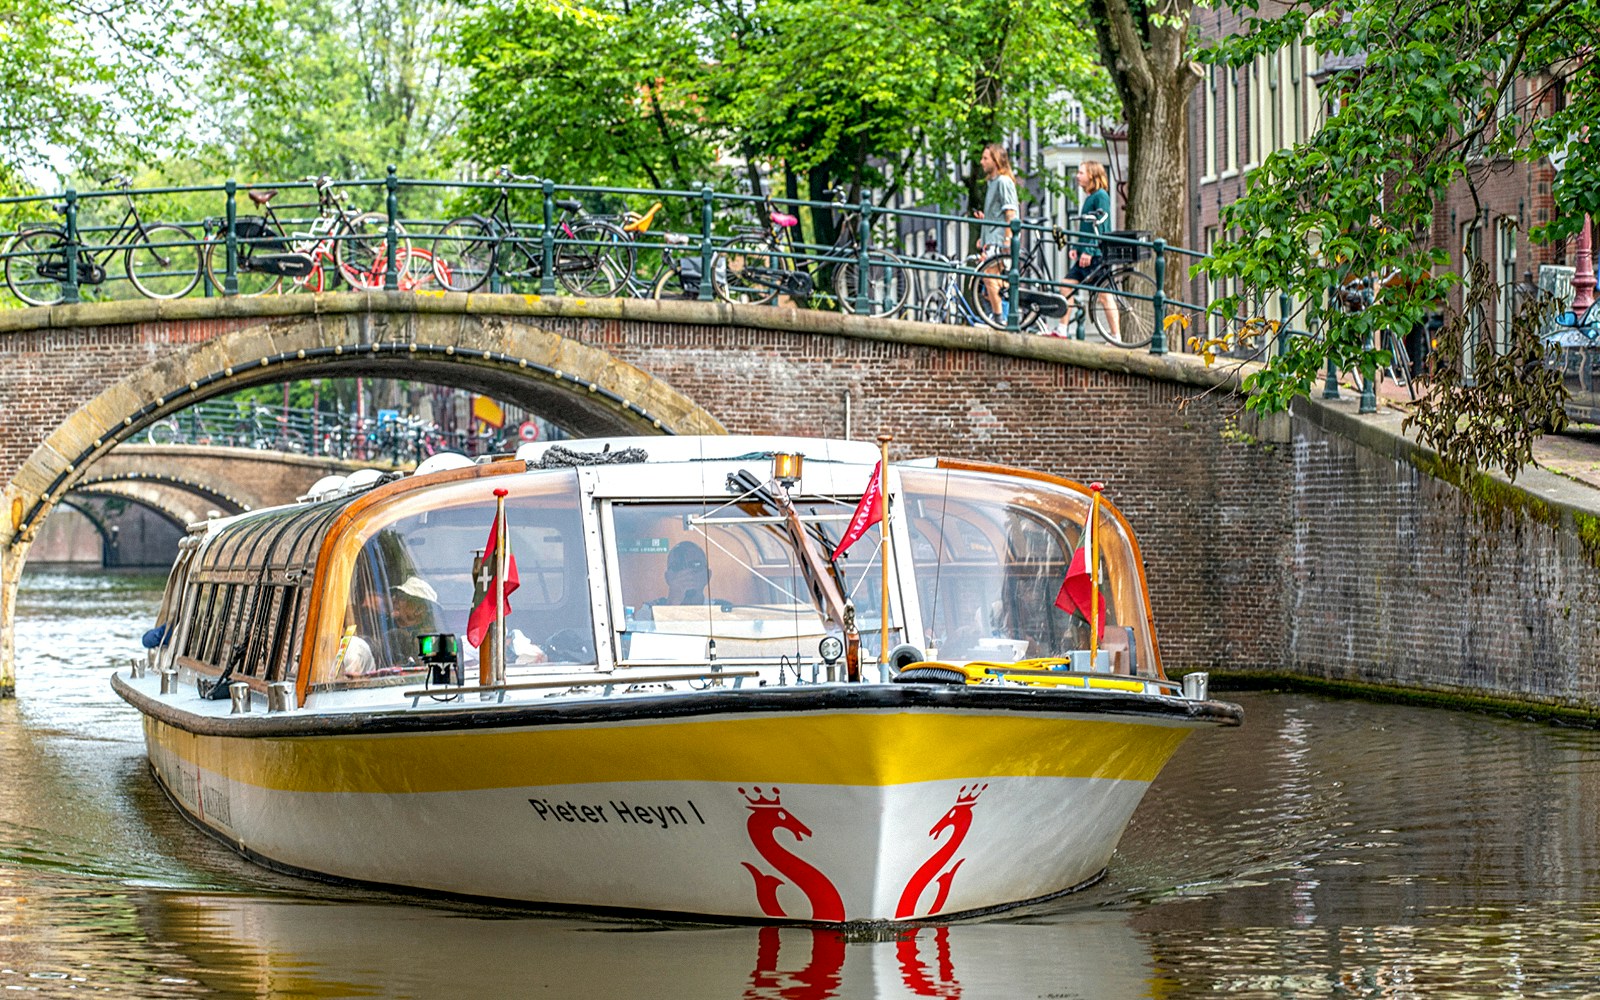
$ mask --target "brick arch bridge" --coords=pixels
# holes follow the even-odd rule
[[[1200,668],[1297,674],[1489,694],[1600,712],[1600,559],[1574,526],[1587,501],[1541,495],[1539,518],[1479,517],[1452,485],[1426,473],[1428,457],[1398,433],[1398,417],[1357,418],[1354,403],[1303,402],[1293,414],[1259,422],[1244,412],[1233,376],[1185,356],[1160,356],[1050,338],[764,307],[527,297],[342,293],[322,296],[95,304],[0,313],[0,467],[6,515],[0,521],[0,668],[9,668],[12,601],[31,534],[48,511],[121,438],[174,410],[238,387],[312,375],[370,375],[418,379],[483,391],[526,406],[575,433],[764,433],[867,437],[891,431],[894,458],[933,454],[1006,463],[1107,483],[1108,494],[1140,532],[1160,643],[1169,672]]]
[[[330,474],[346,474],[362,467],[364,463],[294,454],[265,449],[187,445],[121,444],[93,462],[73,484],[73,492],[91,491],[137,501],[182,524],[204,519],[212,509],[226,515],[291,502],[317,479]]]

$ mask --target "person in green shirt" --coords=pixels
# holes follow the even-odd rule
[[[1084,161],[1078,168],[1076,180],[1084,195],[1078,215],[1077,233],[1068,246],[1069,269],[1065,281],[1069,288],[1085,281],[1101,262],[1103,254],[1099,237],[1110,230],[1111,205],[1107,175],[1103,165],[1094,161]],[[1101,305],[1114,337],[1118,334],[1119,318],[1114,298],[1110,292],[1100,292]],[[1076,301],[1073,291],[1068,291],[1068,309],[1058,334],[1066,337],[1071,325]]]

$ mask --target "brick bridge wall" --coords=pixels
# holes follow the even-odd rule
[[[1099,480],[1140,534],[1161,647],[1169,672],[1198,668],[1296,674],[1461,691],[1600,709],[1600,574],[1573,526],[1581,511],[1539,499],[1540,517],[1484,518],[1452,487],[1418,471],[1416,450],[1397,434],[1316,400],[1267,422],[1246,415],[1228,378],[1184,356],[1163,358],[1059,340],[782,310],[675,303],[348,296],[323,296],[314,315],[290,315],[282,302],[267,306],[283,315],[228,319],[239,364],[260,355],[263,336],[276,347],[332,342],[367,343],[376,318],[396,341],[546,352],[568,366],[566,375],[638,400],[641,376],[692,401],[730,432],[834,436],[894,433],[894,458],[933,454],[1038,468],[1081,481]],[[80,401],[153,357],[215,334],[220,321],[198,317],[132,325],[50,331],[7,330],[0,316],[0,391],[37,425],[0,419],[0,481],[11,480],[45,434]],[[464,386],[480,385],[478,369],[464,363],[451,370]],[[317,375],[339,374],[330,362]]]

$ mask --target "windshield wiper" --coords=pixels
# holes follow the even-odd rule
[[[840,574],[837,566],[826,553],[828,549],[826,537],[819,526],[806,524],[785,491],[772,491],[746,469],[729,476],[730,484],[744,495],[756,498],[781,515],[799,559],[800,568],[815,606],[847,636],[855,632],[854,609],[844,596]]]

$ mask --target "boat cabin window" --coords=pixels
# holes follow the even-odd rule
[[[929,659],[1009,662],[1038,657],[1064,657],[1080,651],[1088,667],[1089,620],[1083,613],[1062,611],[1055,604],[1073,554],[1083,543],[1090,500],[1073,489],[1042,481],[1019,484],[1015,478],[976,472],[921,469],[902,467],[903,509],[908,523]],[[1138,553],[1119,518],[1103,504],[1100,515],[1100,586],[1106,605],[1106,626],[1098,645],[1102,666],[1125,673],[1157,674],[1155,651],[1147,622],[1147,603]]]
[[[466,640],[472,608],[488,600],[493,571],[482,558],[496,514],[494,487],[511,489],[505,505],[509,538],[520,586],[506,598],[507,669],[550,664],[595,664],[594,630],[576,476],[571,471],[450,483],[398,496],[389,504],[372,509],[352,532],[328,581],[331,600],[323,618],[335,640],[318,659],[312,684],[327,687],[369,686],[415,682],[424,669],[418,658],[418,636],[442,632],[458,635],[466,681],[476,682],[480,652]]]
[[[324,508],[286,508],[263,512],[217,528],[203,542],[184,573],[175,573],[170,586],[182,586],[183,594],[174,611],[163,611],[175,619],[174,656],[199,671],[216,674],[228,669],[232,679],[263,682],[292,679],[297,671],[295,659],[304,633],[313,555],[304,551],[303,538],[321,539],[331,514]]]
[[[767,504],[637,503],[614,502],[609,509],[612,568],[613,625],[617,659],[632,663],[703,663],[727,659],[814,662],[821,637],[837,628],[825,620],[821,600],[814,598],[788,528]],[[879,635],[881,592],[878,577],[879,534],[875,526],[849,550],[849,558],[840,560],[842,594],[854,600],[864,649],[870,645],[875,654]],[[825,510],[842,516],[808,522],[823,560],[839,538],[853,505],[826,505]],[[901,641],[897,614],[891,616],[890,646]]]

